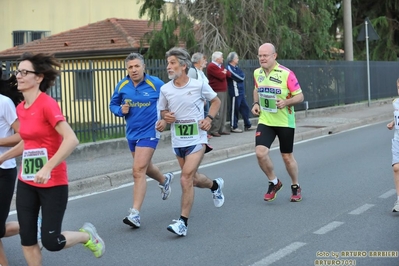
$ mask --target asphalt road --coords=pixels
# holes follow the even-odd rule
[[[166,201],[161,201],[159,189],[154,181],[149,182],[146,198],[141,212],[142,224],[141,229],[131,229],[121,222],[131,203],[131,185],[103,193],[73,199],[69,203],[64,222],[64,230],[76,230],[86,221],[92,221],[106,242],[106,253],[103,258],[97,259],[88,251],[79,246],[55,253],[43,250],[43,265],[217,265],[335,265],[331,264],[318,264],[323,258],[327,262],[336,259],[345,265],[399,265],[398,253],[399,249],[397,224],[399,217],[391,212],[395,197],[391,166],[391,140],[393,133],[385,128],[385,122],[374,125],[297,143],[294,152],[299,165],[300,176],[299,181],[303,191],[303,201],[299,203],[289,203],[290,183],[278,150],[271,151],[277,175],[282,181],[284,186],[273,202],[263,202],[263,195],[267,189],[267,181],[258,166],[253,154],[209,165],[200,170],[213,178],[221,176],[225,179],[225,205],[221,208],[214,208],[209,190],[197,189],[187,237],[177,237],[165,229],[180,213],[180,187],[177,173],[170,198]],[[11,265],[25,265],[18,237],[11,237],[3,241]],[[394,258],[376,257],[371,255],[394,255]],[[390,253],[372,253],[375,251],[394,251]],[[9,220],[15,220],[16,216],[12,213]]]

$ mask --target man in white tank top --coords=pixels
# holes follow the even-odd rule
[[[181,168],[181,180],[182,194],[181,213],[180,217],[167,227],[167,230],[180,236],[185,236],[187,233],[187,224],[193,203],[194,197],[194,187],[207,188],[211,190],[212,195],[215,207],[221,207],[224,202],[224,196],[222,190],[225,181],[221,178],[212,180],[203,174],[198,173],[198,168],[205,153],[213,149],[208,145],[207,132],[211,126],[212,120],[217,113],[220,105],[220,101],[216,94],[208,84],[188,77],[187,73],[191,65],[189,53],[181,48],[173,48],[166,53],[168,63],[167,66],[168,75],[171,81],[162,86],[159,101],[158,107],[164,120],[171,124],[172,147]],[[204,99],[212,102],[208,114],[204,119]]]

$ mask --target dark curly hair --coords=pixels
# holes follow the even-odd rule
[[[43,75],[43,79],[39,87],[40,91],[45,92],[51,87],[53,86],[57,77],[61,72],[54,67],[61,67],[60,63],[53,55],[41,53],[34,54],[29,52],[22,54],[18,60],[19,62],[24,61],[29,61],[31,62],[35,72]]]
[[[17,80],[15,75],[12,75],[10,78],[6,79],[2,79],[2,69],[0,66],[0,94],[6,96],[12,100],[16,107],[23,99],[24,99],[22,94],[17,88]]]

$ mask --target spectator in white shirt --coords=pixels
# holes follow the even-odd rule
[[[191,78],[196,79],[205,83],[208,84],[209,82],[208,78],[206,76],[203,71],[207,64],[207,59],[205,55],[201,53],[198,52],[193,54],[191,58],[191,62],[193,63],[189,70],[187,75]],[[205,118],[208,114],[210,103],[204,99],[204,105],[205,103],[204,110],[204,116]],[[208,139],[212,138],[211,134],[207,134]]]

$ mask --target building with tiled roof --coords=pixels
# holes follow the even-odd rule
[[[107,18],[134,19],[139,19],[148,20],[148,16],[144,14],[140,17],[140,9],[144,1],[126,0],[55,0],[24,0],[20,1],[10,0],[1,0],[0,16],[2,19],[2,24],[0,28],[0,51],[4,50],[39,39],[53,35],[103,20]]]
[[[107,108],[111,96],[118,81],[126,75],[126,68],[124,60],[129,53],[134,52],[144,53],[148,47],[144,35],[155,28],[145,20],[124,19],[111,18],[56,34],[20,45],[0,52],[0,64],[4,66],[6,76],[16,69],[18,64],[17,59],[25,52],[54,54],[61,64],[60,75],[57,79],[55,85],[50,89],[49,94],[58,101],[65,116],[76,132],[81,132],[80,125],[99,123],[103,125],[123,125],[123,121],[110,114]],[[167,76],[166,67],[152,67],[149,61],[146,70],[150,74],[154,74],[156,70],[159,77]],[[158,64],[159,60],[154,62]]]
[[[59,58],[83,58],[105,56],[125,55],[130,52],[136,52],[142,49],[149,48],[144,37],[145,33],[152,31],[154,27],[146,20],[120,19],[114,18],[110,18],[101,21],[53,35],[8,49],[0,52],[0,60],[13,60],[17,58],[25,52],[31,52],[35,53],[42,52],[54,54]]]

